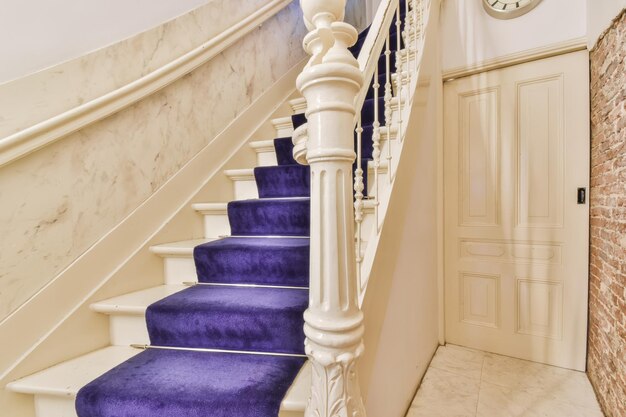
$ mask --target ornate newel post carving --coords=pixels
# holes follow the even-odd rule
[[[304,48],[312,57],[297,81],[297,86],[307,101],[307,133],[299,135],[300,140],[306,136],[306,147],[301,143],[296,152],[301,162],[305,154],[311,170],[311,235],[310,296],[309,307],[305,313],[306,352],[312,363],[313,370],[311,394],[305,415],[309,417],[354,417],[365,416],[354,363],[363,351],[363,317],[358,304],[355,253],[352,184],[352,165],[355,159],[353,132],[355,116],[354,100],[363,82],[357,62],[347,48],[357,40],[357,31],[351,26],[343,22],[345,0],[301,0],[305,23],[310,31],[304,41]]]

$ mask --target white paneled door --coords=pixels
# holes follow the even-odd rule
[[[447,342],[511,356],[579,370],[585,370],[587,323],[588,263],[588,208],[587,199],[589,174],[589,111],[588,52],[580,51],[446,82],[444,90],[445,122],[445,316]]]

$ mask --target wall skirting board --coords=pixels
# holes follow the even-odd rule
[[[586,37],[582,37],[563,42],[519,52],[488,60],[473,65],[449,69],[444,71],[442,77],[444,81],[451,81],[451,80],[472,75],[479,73],[506,67],[545,58],[582,50],[587,49],[587,41]]]
[[[145,75],[121,87],[48,119],[12,134],[0,140],[0,166],[5,165],[89,125],[123,109],[139,101],[179,79],[210,60],[290,4],[292,0],[272,0],[229,28],[176,59]]]
[[[24,370],[16,371],[48,339],[81,308],[86,309],[89,302],[130,260],[142,251],[147,251],[157,235],[183,208],[187,207],[212,178],[228,163],[261,127],[264,123],[295,90],[295,80],[306,62],[301,61],[273,84],[180,170],[120,223],[77,259],[59,275],[8,317],[0,323],[0,340],[11,340],[10,344],[4,346],[0,358],[0,386],[24,374]],[[69,357],[94,349],[94,346],[74,346],[81,343],[73,340],[71,346],[67,346]],[[46,359],[43,367],[50,366],[62,359]],[[39,357],[37,366],[27,366],[26,368],[41,369],[43,360]]]

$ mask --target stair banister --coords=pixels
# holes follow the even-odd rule
[[[377,67],[376,63],[388,37],[388,31],[396,13],[396,9],[398,8],[399,0],[383,0],[380,5],[376,13],[367,37],[357,59],[359,67],[363,74],[364,80],[371,80]],[[359,109],[363,106],[368,88],[365,84],[356,98],[356,108]]]
[[[297,80],[297,86],[307,101],[307,133],[305,155],[311,171],[311,190],[310,285],[309,306],[305,313],[305,351],[312,364],[312,381],[311,392],[305,413],[305,417],[354,417],[365,416],[356,373],[355,361],[363,352],[363,316],[359,307],[355,255],[352,168],[355,157],[353,137],[355,118],[355,98],[361,87],[363,78],[357,62],[347,48],[355,43],[358,33],[352,26],[342,21],[344,16],[345,0],[301,0],[306,25],[310,32],[304,38],[304,48],[312,56]]]

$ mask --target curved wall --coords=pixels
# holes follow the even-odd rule
[[[261,94],[305,56],[300,44],[305,32],[298,3],[294,2],[215,57],[184,77],[135,104],[0,169],[0,234],[4,237],[0,243],[0,320],[6,317],[48,283],[157,190]],[[192,48],[206,40],[210,21],[214,27],[231,25],[238,15],[250,13],[268,0],[249,1],[238,13],[228,1],[221,2],[221,12],[217,0],[191,13],[136,38],[122,42],[118,50],[111,46],[109,60],[128,62],[127,71],[136,75],[167,60],[167,52],[180,43]],[[75,65],[75,77],[85,81],[100,79],[108,83],[98,66],[108,58],[99,55],[88,65]],[[61,97],[65,92],[63,82],[55,83],[55,69],[41,73],[55,85]],[[44,90],[41,107],[54,101],[54,94],[46,95]],[[155,61],[144,59],[155,45]],[[19,99],[21,90],[16,89],[10,97]],[[120,69],[121,78],[134,79]],[[68,96],[76,93],[75,85],[70,86]],[[34,95],[29,106],[37,107]],[[186,24],[196,19],[196,25]],[[198,42],[191,46],[189,39]]]

